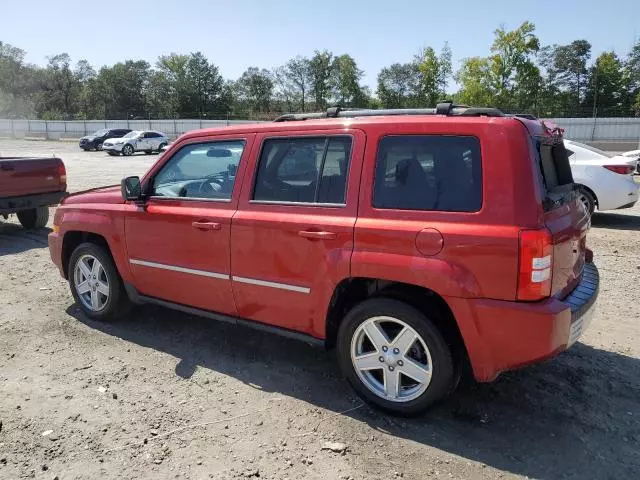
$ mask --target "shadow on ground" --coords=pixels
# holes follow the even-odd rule
[[[617,213],[612,213],[606,212],[604,213],[595,213],[592,217],[592,225],[595,227],[612,229],[617,230],[631,230],[633,231],[640,230],[640,216]]]
[[[48,227],[35,230],[25,230],[20,224],[4,222],[0,219],[0,256],[19,253],[34,249],[44,248],[48,247],[47,235],[51,231]]]
[[[555,360],[519,371],[505,374],[493,384],[471,384],[463,387],[449,400],[419,419],[401,419],[389,417],[365,407],[348,414],[355,420],[395,436],[433,447],[516,474],[539,478],[634,478],[640,470],[640,411],[638,400],[640,396],[640,360],[631,357],[593,348],[579,343]],[[354,405],[354,394],[339,374],[333,354],[305,344],[245,328],[215,322],[151,306],[136,308],[126,320],[111,324],[103,324],[86,319],[76,306],[70,306],[67,312],[90,327],[134,343],[164,352],[181,359],[174,373],[188,379],[199,367],[229,375],[255,388],[294,397],[336,412],[345,410]]]

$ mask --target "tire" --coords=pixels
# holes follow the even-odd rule
[[[18,211],[17,214],[18,219],[22,226],[26,229],[34,229],[41,228],[45,227],[48,221],[49,217],[49,206],[42,206],[33,209]]]
[[[579,199],[583,204],[587,210],[590,216],[594,213],[596,206],[597,201],[594,196],[590,191],[583,187],[578,190]]]
[[[96,144],[95,150],[98,151],[102,151],[103,149],[103,144],[104,143],[100,142]]]
[[[87,242],[79,245],[73,252],[70,258],[68,269],[68,276],[71,292],[76,302],[86,316],[92,319],[102,321],[112,321],[124,315],[129,309],[131,304],[123,287],[122,281],[109,252],[99,245]],[[88,279],[79,265],[81,261],[92,274],[96,274],[96,280]],[[91,259],[99,261],[100,268],[93,270],[95,266]],[[97,299],[95,308],[92,308],[94,293]],[[88,291],[80,291],[79,287],[84,284]],[[91,286],[87,287],[87,281]]]
[[[122,150],[122,154],[125,156],[129,156],[133,155],[134,151],[133,147],[131,145],[127,144],[123,146]]]
[[[163,148],[168,144],[165,143],[161,143],[158,147],[157,151],[155,152],[160,153],[161,153]]]
[[[453,354],[441,333],[429,317],[406,303],[387,298],[373,298],[360,303],[349,312],[341,323],[338,333],[337,346],[339,362],[344,375],[357,393],[364,401],[385,412],[402,416],[415,416],[423,413],[431,407],[445,398],[454,390],[458,380]],[[393,320],[380,322],[387,333],[387,338],[380,337],[388,344],[376,349],[368,334],[364,332],[365,326],[380,325],[374,322],[375,317],[382,317]],[[375,387],[377,379],[386,379],[386,375],[392,375],[391,371],[395,372],[399,387],[394,399],[387,397],[383,391]],[[366,344],[368,339],[370,348],[360,354],[365,356],[371,352],[369,370],[362,371],[356,368],[352,359],[352,354],[362,343]],[[416,340],[407,347],[407,355],[397,354],[393,346],[398,339],[400,330],[412,334],[417,334]],[[422,374],[426,370],[432,373],[421,382],[415,381],[406,375],[403,371]],[[416,365],[429,369],[413,370]],[[392,341],[387,340],[391,335],[396,328]],[[382,381],[377,381],[377,387],[382,386]],[[378,368],[378,363],[383,366]]]

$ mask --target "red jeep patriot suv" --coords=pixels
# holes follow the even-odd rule
[[[274,122],[195,131],[182,135],[144,176],[124,178],[121,187],[106,187],[67,197],[57,210],[49,240],[51,255],[86,316],[105,321],[123,313],[128,303],[151,303],[335,346],[343,372],[360,396],[381,409],[407,415],[420,413],[455,389],[462,365],[469,364],[477,381],[491,381],[501,372],[554,356],[575,342],[593,315],[600,277],[584,240],[591,221],[575,191],[561,133],[536,120],[504,115],[498,110],[440,104],[434,109],[373,111],[329,109],[326,113],[285,115]]]

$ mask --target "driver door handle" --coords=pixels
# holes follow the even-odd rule
[[[306,238],[313,239],[321,239],[328,240],[337,238],[337,234],[333,232],[308,230],[298,231],[299,236]]]
[[[204,231],[211,231],[220,230],[221,228],[221,224],[216,222],[204,221],[194,221],[193,223],[192,221],[192,226],[197,229]]]

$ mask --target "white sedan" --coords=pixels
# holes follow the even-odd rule
[[[638,184],[638,175],[635,176],[638,160],[634,158],[611,154],[585,144],[569,140],[564,140],[570,162],[574,182],[579,185],[581,200],[591,214],[596,208],[600,211],[612,210],[632,207],[638,201],[640,184]]]
[[[105,141],[102,145],[103,150],[112,155],[121,155],[129,156],[138,151],[143,151],[148,154],[155,152],[161,152],[165,146],[169,143],[168,139],[164,133],[148,130],[146,131],[133,131],[120,138],[113,138]]]

